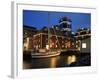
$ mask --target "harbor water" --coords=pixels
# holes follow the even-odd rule
[[[49,68],[56,68],[71,67],[86,66],[91,66],[91,58],[90,53],[79,53],[77,54],[73,53],[75,54],[72,53],[70,54],[62,54],[58,56],[43,58],[30,58],[32,57],[23,59],[23,69],[34,69]]]

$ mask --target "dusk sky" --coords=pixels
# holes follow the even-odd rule
[[[76,31],[77,28],[81,28],[82,27],[86,28],[91,27],[91,14],[87,13],[77,13],[73,12],[75,13],[71,12],[73,13],[69,12],[58,12],[44,11],[39,11],[27,10],[23,10],[23,25],[32,26],[38,28],[36,29],[40,29],[44,27],[45,26],[49,26],[50,27],[54,25],[59,25],[59,19],[64,16],[65,16],[71,19],[72,21],[72,31]],[[49,15],[49,21],[50,21],[48,24],[48,13]]]

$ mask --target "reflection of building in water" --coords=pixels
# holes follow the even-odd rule
[[[82,29],[78,29],[75,35],[76,41],[77,46],[76,44],[76,46],[79,50],[80,52],[85,53],[90,53],[91,51],[91,33],[90,29],[86,28],[80,28]]]

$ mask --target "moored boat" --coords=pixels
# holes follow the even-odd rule
[[[47,52],[42,52],[36,53],[32,52],[31,54],[32,58],[40,58],[51,57],[60,55],[61,52],[59,51],[49,51]]]

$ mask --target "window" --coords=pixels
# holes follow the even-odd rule
[[[46,49],[49,50],[49,45],[46,45]]]
[[[78,48],[78,45],[76,45],[76,48]]]
[[[50,44],[50,48],[52,48],[52,44]]]
[[[62,45],[62,48],[64,48],[64,45]]]
[[[56,49],[58,47],[56,44]]]
[[[82,43],[82,48],[86,48],[86,43]]]
[[[74,45],[74,42],[71,44]]]

